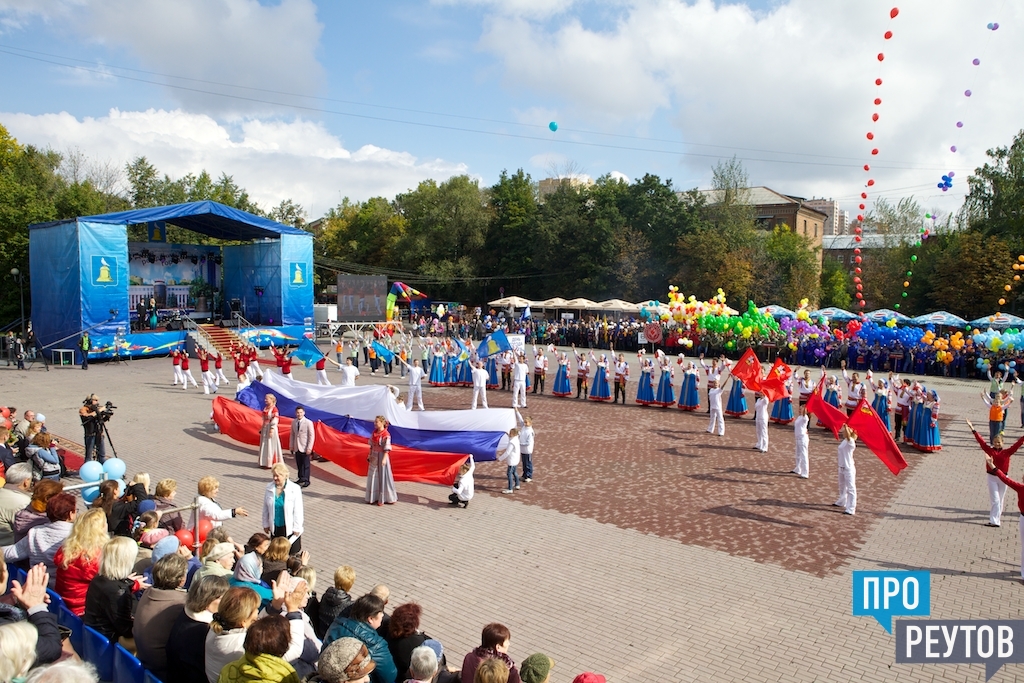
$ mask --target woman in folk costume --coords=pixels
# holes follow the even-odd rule
[[[467,358],[462,360],[457,360],[457,382],[458,386],[469,387],[473,386],[472,375],[472,361],[475,351],[471,341],[465,342],[464,343],[468,350],[469,354]],[[461,357],[461,349],[456,345],[455,349]]]
[[[879,416],[884,424],[887,430],[891,430],[889,413],[890,399],[890,384],[893,376],[891,372],[888,380],[879,380],[872,385],[874,396],[872,402],[872,407]]]
[[[591,360],[596,364],[596,371],[591,392],[588,399],[598,401],[610,401],[612,397],[610,391],[608,377],[609,360],[606,354],[601,354],[599,361],[594,355],[592,351],[590,353]]]
[[[638,356],[640,363],[641,372],[638,384],[637,393],[635,401],[639,404],[645,406],[655,404],[655,395],[652,381],[653,363],[646,357],[643,348],[638,352]]]
[[[825,382],[825,386],[823,392],[823,400],[834,407],[841,409],[842,397],[837,375],[831,375],[826,378],[823,371],[823,376],[820,381]],[[825,426],[819,419],[816,423],[819,426]]]
[[[369,439],[370,452],[368,458],[368,468],[365,497],[365,503],[381,505],[395,503],[397,499],[390,459],[392,447],[387,420],[382,416],[376,416],[374,426],[375,428]]]
[[[656,395],[655,406],[667,407],[675,404],[675,394],[673,384],[673,371],[671,362],[663,352],[658,350],[656,354],[660,371],[659,380]]]
[[[687,411],[695,411],[699,409],[699,369],[691,360],[684,371],[678,406],[679,409]]]
[[[445,375],[445,366],[446,354],[444,349],[440,343],[435,343],[432,352],[432,360],[430,368],[429,384],[433,386],[446,386]]]
[[[940,435],[937,420],[939,414],[940,400],[936,390],[928,391],[923,404],[923,414],[919,429],[920,436],[915,445],[915,449],[925,452],[934,452],[942,449]]]
[[[795,419],[792,404],[792,379],[787,379],[784,385],[787,391],[787,395],[773,402],[770,420],[778,424],[787,425],[793,423]]]
[[[454,344],[447,342],[446,359],[445,382],[445,386],[456,386],[458,382],[459,372],[459,364],[458,360],[459,350]]]
[[[911,394],[908,425],[905,430],[904,437],[904,443],[914,446],[918,443],[921,436],[921,425],[924,413],[924,407],[925,391],[924,387],[917,382],[912,385]]]
[[[485,364],[485,368],[488,374],[486,386],[487,389],[497,389],[500,385],[500,381],[497,366],[496,355],[492,355],[487,357]]]
[[[560,353],[556,356],[558,366],[554,380],[552,390],[552,395],[558,397],[566,397],[571,396],[572,392],[568,374],[569,370],[568,366],[569,362],[568,357],[566,353]],[[554,349],[553,344],[548,348]]]
[[[742,382],[733,376],[728,402],[724,414],[733,417],[738,418],[742,417],[748,413],[748,407]]]
[[[275,395],[268,393],[265,397],[265,407],[263,411],[259,457],[259,466],[264,469],[269,469],[275,464],[283,461],[283,453],[278,431],[279,413],[276,404],[277,400]]]

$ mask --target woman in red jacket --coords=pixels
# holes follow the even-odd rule
[[[55,555],[56,577],[55,590],[63,599],[69,610],[80,617],[84,614],[86,592],[91,581],[98,573],[102,548],[109,539],[106,516],[102,508],[94,508],[85,512],[76,519],[69,535]]]

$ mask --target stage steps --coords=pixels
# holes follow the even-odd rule
[[[231,329],[225,328],[210,324],[204,324],[198,326],[213,344],[215,349],[221,353],[226,358],[230,357],[230,350],[232,343],[237,347],[242,344],[241,338]]]

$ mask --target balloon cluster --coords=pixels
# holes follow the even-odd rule
[[[1012,282],[1009,282],[1004,285],[1004,293],[998,301],[999,307],[1005,306],[1007,301],[1005,297],[1013,290],[1013,283],[1018,282],[1022,279],[1020,273],[1013,275]],[[1016,262],[1013,263],[1012,267],[1014,271],[1024,271],[1024,255],[1019,255]]]
[[[952,180],[955,174],[954,171],[949,171],[948,174],[941,176],[941,179],[937,186],[941,191],[945,192],[952,188]]]
[[[127,485],[123,480],[126,469],[126,463],[118,458],[111,458],[102,463],[95,461],[87,461],[79,468],[79,477],[86,483],[96,482],[96,485],[84,488],[81,492],[83,500],[88,503],[92,503],[99,495],[99,483],[105,473],[108,480],[117,480],[119,491],[118,496],[123,495]]]
[[[863,295],[863,285],[861,278],[862,270],[861,266],[862,260],[861,249],[859,245],[862,241],[862,226],[865,214],[861,213],[857,217],[858,222],[855,228],[855,241],[856,245],[854,249],[855,273],[855,295],[858,307],[863,309],[866,305]],[[865,189],[860,193],[861,201],[857,208],[862,212],[866,209],[865,202],[868,198],[868,193]],[[890,11],[890,21],[898,16],[900,10],[894,6]],[[892,39],[894,33],[890,30],[886,30],[883,35],[883,40],[887,41]],[[871,114],[871,122],[878,122],[881,116],[877,110]],[[865,186],[869,188],[875,186],[875,180],[869,176]],[[870,156],[879,156],[879,147],[871,147]],[[869,130],[866,134],[867,140],[874,141],[875,137],[874,132]],[[877,56],[878,63],[884,62],[885,57],[884,52],[879,52]],[[873,101],[874,107],[882,105],[882,99],[876,96]],[[870,163],[865,163],[862,168],[867,174],[871,172]],[[877,77],[874,84],[879,87],[883,84],[882,77]]]
[[[708,315],[723,317],[729,317],[735,312],[726,305],[726,295],[722,288],[718,289],[716,295],[707,301],[698,301],[694,295],[687,297],[681,293],[677,286],[670,285],[668,295],[669,300],[668,307],[668,320],[681,325],[693,326],[700,317]]]
[[[785,343],[791,350],[795,351],[800,343],[804,343],[809,340],[828,339],[832,336],[832,332],[828,325],[828,321],[824,319],[814,322],[810,321],[809,318],[799,318],[795,319],[787,317],[779,321],[779,328],[785,336]]]
[[[723,315],[718,313],[710,312],[698,316],[696,323],[699,329],[711,335],[725,341],[725,347],[731,349],[736,347],[735,340],[743,340],[748,346],[757,343],[774,342],[783,336],[778,322],[771,316],[758,310],[754,303],[750,300],[746,311],[741,315],[737,316]]]
[[[987,24],[987,29],[994,31],[999,29],[999,25],[1000,24],[992,22],[994,23],[991,23]]]
[[[976,346],[995,352],[1000,350],[1011,351],[1018,348],[1024,348],[1024,333],[1017,329],[1013,328],[1000,332],[990,328],[985,332],[979,332],[975,329],[972,339]]]

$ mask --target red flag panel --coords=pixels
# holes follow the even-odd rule
[[[899,471],[907,467],[907,463],[903,457],[897,444],[879,416],[867,401],[862,398],[846,422],[857,433],[859,440],[865,444],[886,466],[894,475],[898,475]]]

